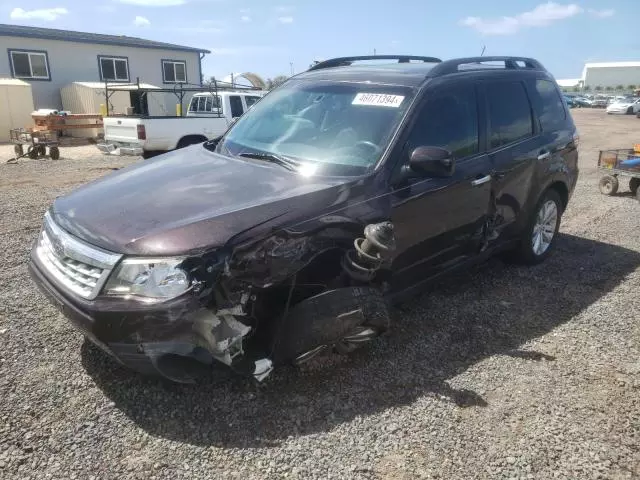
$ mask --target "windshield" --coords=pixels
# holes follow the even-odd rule
[[[377,163],[400,122],[414,95],[414,91],[406,87],[380,86],[365,84],[325,83],[298,81],[291,81],[263,98],[232,127],[217,148],[219,152],[237,156],[255,153],[286,157],[299,162],[301,171],[311,174],[340,175],[358,175],[366,172]]]

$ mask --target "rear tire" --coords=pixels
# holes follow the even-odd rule
[[[508,258],[517,263],[531,265],[535,265],[544,261],[551,253],[554,247],[563,211],[563,204],[559,194],[554,190],[550,189],[543,194],[534,208],[528,223],[521,238],[519,246],[511,252]]]
[[[633,107],[629,107],[626,112],[626,114],[631,115],[635,112],[633,112]]]
[[[50,158],[53,160],[58,160],[60,157],[60,152],[58,147],[50,147],[49,152]]]
[[[617,177],[611,175],[607,175],[602,177],[599,183],[599,189],[602,194],[610,196],[616,194],[619,187],[619,183]]]
[[[631,194],[636,195],[640,186],[640,178],[634,178],[636,177],[629,179],[629,190],[633,193]]]

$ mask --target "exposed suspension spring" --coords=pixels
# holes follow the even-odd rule
[[[391,222],[387,221],[379,223],[367,225],[364,229],[364,238],[357,238],[354,242],[354,249],[347,251],[343,258],[342,265],[345,272],[354,280],[362,282],[369,282],[383,263],[393,255],[396,245],[394,234],[394,228]]]

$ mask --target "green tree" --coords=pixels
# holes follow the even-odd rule
[[[611,86],[606,86],[605,89],[607,92],[611,92],[613,89],[613,87]]]
[[[627,89],[631,91],[632,92],[636,90],[637,86],[635,84],[631,84],[627,86]]]
[[[275,88],[279,86],[285,82],[288,78],[287,76],[283,75],[279,75],[273,78],[269,78],[265,81],[267,90],[270,90]]]
[[[573,92],[578,92],[580,91],[580,87],[579,86],[575,86],[574,88],[573,86]]]
[[[598,85],[595,87],[595,91],[599,92],[602,91],[602,86]]]
[[[618,85],[617,84],[616,89],[617,91],[621,91],[624,90],[625,86],[624,88],[624,85],[620,85],[622,84]]]
[[[585,85],[583,88],[583,89],[585,92],[589,92],[591,89],[592,88],[588,85]]]

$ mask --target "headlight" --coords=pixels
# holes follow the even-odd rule
[[[149,301],[160,300],[166,300],[176,297],[190,289],[190,282],[187,273],[179,267],[185,258],[127,258],[122,261],[115,271],[111,275],[103,291],[108,295],[130,295],[140,297]]]

